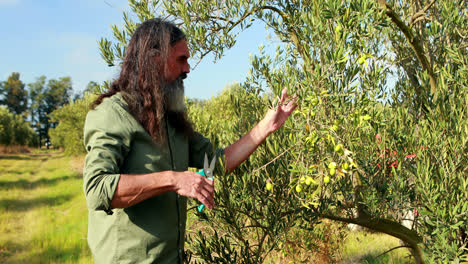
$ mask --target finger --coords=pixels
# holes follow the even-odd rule
[[[295,97],[290,100],[289,101],[287,105],[288,107],[293,105],[294,103],[295,105],[298,99],[298,97]]]
[[[197,198],[197,199],[207,207],[211,209],[213,209],[214,205],[213,196],[211,196],[205,192],[200,192]]]
[[[295,110],[298,105],[296,104],[294,105],[293,105],[289,108],[287,112],[290,114]]]
[[[287,92],[287,88],[284,88],[282,91],[281,97],[280,104],[283,104],[287,98],[288,97]]]
[[[206,190],[202,190],[200,191],[199,192],[199,196],[202,200],[203,199],[210,201],[213,200],[213,194]]]
[[[205,179],[205,187],[206,185],[208,189],[212,192],[214,192],[214,179],[206,179],[205,177],[204,181]]]
[[[191,172],[192,176],[196,177],[197,179],[194,184],[195,184],[193,190],[193,196],[190,196],[194,198],[195,198],[205,205],[207,207],[211,209],[215,208],[214,207],[214,181],[213,179],[209,179],[198,174],[199,173]]]
[[[204,190],[206,190],[208,193],[210,189],[210,182],[204,177],[196,173],[191,172],[191,176],[195,177],[194,178],[192,182],[190,183],[192,188],[193,196],[193,198],[197,198],[197,195]]]
[[[294,95],[294,98],[293,96],[292,101],[297,102],[297,100],[300,98],[296,95]]]
[[[191,176],[195,178],[195,179],[193,182],[195,189],[198,189],[205,188],[205,186],[209,186],[206,188],[210,189],[213,189],[214,191],[214,183],[213,179],[209,179],[199,174],[194,172],[190,172]]]
[[[298,98],[294,98],[287,106],[288,111],[294,111],[294,109],[298,106],[297,101]]]
[[[207,185],[209,194],[208,199],[210,201],[211,205],[210,209],[213,209],[214,207],[214,198],[215,190],[214,183],[214,179],[212,178],[213,179],[207,179],[207,180],[210,184],[208,186]]]
[[[196,192],[201,194],[205,197],[209,198],[209,199],[213,197],[214,193],[214,188],[213,179],[209,179],[202,177],[202,180],[195,190]]]
[[[214,195],[214,188],[213,188],[209,186],[204,186],[204,188],[200,190],[200,194],[201,193],[206,197],[210,199],[213,199]]]

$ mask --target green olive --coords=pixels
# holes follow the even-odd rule
[[[317,106],[315,105],[319,104],[319,99],[315,98],[314,97],[311,101],[311,105],[313,106]]]
[[[340,144],[339,144],[335,146],[335,149],[334,147],[335,152],[339,152],[343,150],[343,146]]]
[[[349,164],[345,162],[345,163],[342,164],[342,168],[345,170],[348,170],[349,168]]]
[[[298,186],[297,184],[295,188],[296,192],[300,193],[303,189],[302,190],[302,185],[298,184]]]
[[[342,26],[338,24],[335,28],[335,31],[337,34],[341,32],[342,30]]]

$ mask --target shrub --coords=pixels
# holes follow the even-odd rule
[[[30,126],[28,122],[25,121],[21,115],[17,115],[10,112],[4,107],[0,107],[0,144],[7,146],[17,145],[26,146],[31,146],[35,144],[37,140],[37,137],[34,131]]]
[[[90,108],[90,105],[97,96],[93,94],[86,94],[82,99],[78,99],[52,112],[51,117],[52,122],[58,122],[58,126],[48,131],[51,139],[51,143],[56,147],[63,147],[67,155],[79,155],[85,153],[85,149],[83,145],[83,129],[86,116]]]

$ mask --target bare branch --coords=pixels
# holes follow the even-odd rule
[[[398,246],[390,249],[375,257],[374,259],[376,259],[390,252],[399,248],[411,248],[410,246],[406,245],[401,245],[403,246]]]
[[[422,16],[421,16],[417,18],[412,22],[411,21],[411,26],[413,26],[417,23],[421,21],[427,20],[432,21],[434,20],[428,17]]]
[[[267,163],[256,169],[251,172],[254,173],[266,167],[270,164],[277,160],[279,158],[290,150],[298,144],[298,142],[295,142],[297,143],[287,149],[276,157]]]
[[[412,248],[414,252],[413,256],[414,256],[417,263],[421,264],[425,263],[422,257],[422,253],[420,247],[417,245],[422,242],[422,238],[418,235],[416,231],[411,230],[396,222],[390,220],[378,218],[372,218],[368,216],[362,217],[360,216],[356,218],[351,219],[333,215],[320,214],[321,217],[326,218],[337,221],[348,223],[356,224],[370,229],[376,231],[384,233],[398,238],[402,240],[406,243]]]
[[[433,0],[421,10],[416,13],[412,16],[410,20],[410,25],[412,26],[415,22],[416,24],[416,19],[422,16],[424,16],[427,11],[436,1],[437,0]]]

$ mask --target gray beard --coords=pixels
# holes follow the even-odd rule
[[[165,102],[165,106],[167,111],[178,112],[185,112],[186,110],[185,104],[184,89],[183,79],[180,77],[175,80],[175,81],[170,83],[166,83],[163,87]]]

